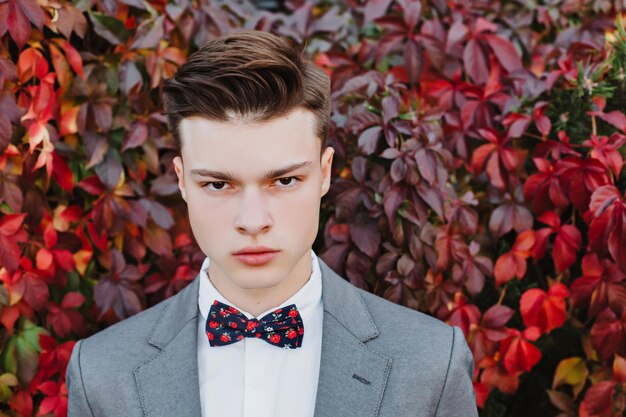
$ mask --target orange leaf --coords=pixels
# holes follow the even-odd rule
[[[37,253],[36,257],[36,261],[37,269],[42,270],[48,270],[52,266],[54,259],[52,253],[48,249],[42,248]]]
[[[616,354],[613,365],[613,379],[619,382],[622,383],[626,382],[626,359],[617,354]]]
[[[15,305],[10,306],[4,306],[0,312],[0,321],[7,329],[10,334],[13,335],[14,325],[16,321],[20,315],[19,306]]]
[[[71,77],[70,68],[68,63],[65,57],[58,48],[52,42],[49,45],[50,54],[52,61],[55,73],[61,89],[61,91],[66,91],[70,87],[71,81]]]
[[[500,256],[497,260],[494,269],[494,275],[496,282],[496,286],[498,286],[509,281],[514,277],[520,279],[526,274],[526,258],[519,255],[519,252],[515,251],[510,251]]]
[[[513,246],[513,250],[519,252],[527,257],[530,256],[530,252],[535,244],[535,232],[532,230],[527,230],[520,233],[516,238],[516,240]]]
[[[77,117],[81,106],[71,106],[64,104],[61,107],[61,116],[59,130],[59,135],[63,136],[65,135],[77,133],[78,129],[77,124]]]

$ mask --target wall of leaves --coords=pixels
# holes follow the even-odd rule
[[[532,1],[408,0],[284,1],[279,12],[260,11],[249,1],[155,0],[0,0],[0,415],[30,416],[67,415],[65,371],[74,342],[177,293],[195,277],[204,256],[194,243],[173,171],[174,144],[161,113],[160,87],[193,50],[218,35],[243,28],[275,31],[302,45],[332,77],[333,115],[329,143],[336,148],[335,181],[323,205],[320,235],[314,247],[330,265],[357,286],[462,328],[475,358],[474,385],[481,416],[622,416],[626,407],[626,182],[624,171],[626,34],[621,0],[540,0]]]

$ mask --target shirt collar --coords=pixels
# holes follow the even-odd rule
[[[257,316],[260,318],[269,313],[279,308],[292,304],[296,304],[298,310],[303,318],[308,315],[321,300],[322,292],[321,272],[318,259],[313,250],[310,251],[312,262],[312,272],[308,281],[294,294],[288,299],[279,305],[271,308]],[[210,259],[206,257],[202,265],[200,272],[199,294],[198,301],[199,309],[205,321],[208,316],[208,313],[214,300],[224,303],[236,308],[250,320],[254,315],[240,308],[229,301],[216,289],[210,280],[207,273],[210,263]]]

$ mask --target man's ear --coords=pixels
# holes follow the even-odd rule
[[[324,149],[321,158],[322,182],[321,196],[324,196],[328,191],[330,187],[331,182],[332,162],[334,154],[334,148],[329,146]]]
[[[176,156],[173,160],[175,171],[178,178],[178,186],[181,192],[182,198],[187,202],[186,190],[185,185],[184,177],[183,162],[181,156]]]

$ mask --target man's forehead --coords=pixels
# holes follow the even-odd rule
[[[183,118],[180,122],[180,129],[182,134],[187,136],[202,133],[203,135],[209,135],[213,132],[227,131],[240,132],[264,130],[276,130],[281,132],[287,129],[296,129],[299,133],[307,136],[316,134],[316,119],[314,114],[310,111],[298,108],[284,115],[265,120],[257,120],[252,116],[231,114],[229,120],[214,120],[198,115],[191,116]]]
[[[282,118],[260,123],[240,124],[210,120],[198,117],[185,118],[181,124],[182,144],[181,154],[187,166],[193,166],[194,170],[204,169],[208,170],[227,171],[241,170],[251,172],[256,172],[280,169],[288,165],[312,160],[319,155],[321,143],[313,127],[306,127],[310,112],[297,114],[291,114]]]

